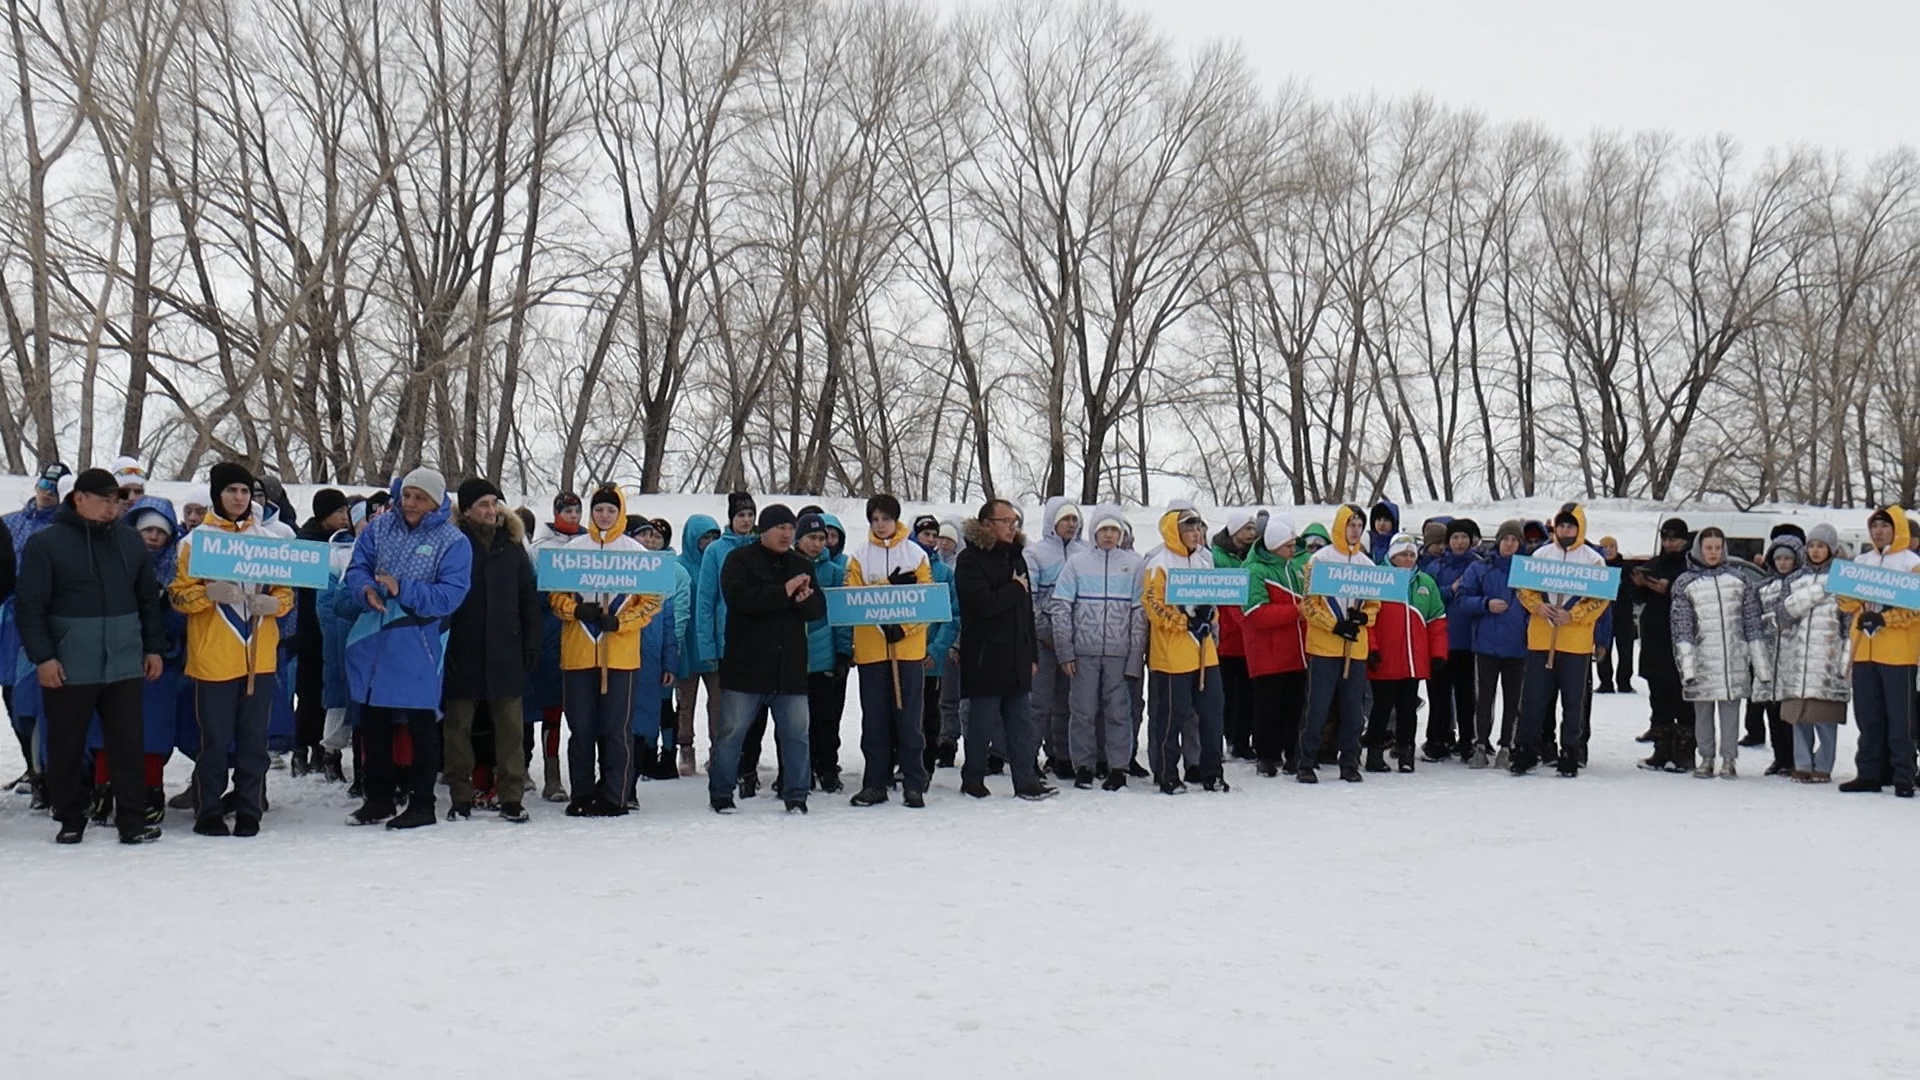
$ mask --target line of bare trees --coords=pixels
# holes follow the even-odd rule
[[[1662,135],[1601,133],[1578,145],[1424,99],[1321,101],[1293,86],[1263,86],[1234,48],[1176,49],[1148,19],[1107,4],[1022,4],[943,15],[926,3],[846,0],[1,0],[9,71],[0,120],[0,438],[8,470],[128,452],[182,478],[227,455],[306,481],[376,482],[416,459],[534,489],[612,477],[652,491],[734,488],[964,500],[986,491],[1143,500],[1189,482],[1222,503],[1392,494],[1434,500],[1543,494],[1845,503],[1914,496],[1920,484],[1920,160],[1909,150],[1867,163],[1810,148],[1744,154],[1730,139],[1682,145]]]

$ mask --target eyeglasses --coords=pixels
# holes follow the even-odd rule
[[[1018,527],[1022,522],[1022,518],[1016,516],[1012,517],[994,517],[987,519],[990,523],[1012,525]]]

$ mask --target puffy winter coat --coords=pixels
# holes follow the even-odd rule
[[[1852,625],[1853,659],[1855,663],[1869,662],[1895,666],[1910,666],[1920,662],[1920,611],[1872,606],[1882,614],[1886,624],[1870,636],[1860,629],[1858,615],[1869,606],[1850,598],[1840,598],[1840,609],[1854,617]],[[1906,512],[1901,506],[1894,505],[1887,508],[1894,528],[1892,543],[1883,551],[1871,551],[1857,556],[1855,560],[1862,565],[1906,572],[1920,571],[1920,557],[1909,551],[1910,536],[1906,523]]]
[[[1304,551],[1291,560],[1284,560],[1257,542],[1243,565],[1249,571],[1249,597],[1244,612],[1243,630],[1249,675],[1255,678],[1304,670],[1306,665],[1305,637],[1306,625],[1302,616]]]
[[[1349,641],[1335,634],[1336,625],[1352,609],[1366,613],[1370,622],[1378,615],[1379,603],[1374,601],[1346,603],[1330,597],[1309,595],[1303,605],[1308,624],[1305,648],[1310,656],[1338,658],[1364,657],[1368,655],[1370,626],[1361,628],[1355,640]],[[1376,565],[1364,550],[1364,539],[1361,547],[1349,548],[1346,543],[1347,523],[1362,513],[1358,505],[1346,504],[1336,511],[1331,531],[1332,542],[1314,554],[1307,564],[1304,582],[1311,590],[1312,574],[1316,568],[1337,563],[1357,565]]]
[[[643,627],[640,640],[641,662],[636,679],[630,716],[630,733],[648,739],[657,738],[660,730],[662,696],[667,692],[662,679],[663,675],[673,672],[678,660],[678,647],[674,624],[674,597],[665,597],[660,612]]]
[[[962,530],[967,544],[956,559],[955,584],[964,626],[959,640],[961,691],[963,697],[992,697],[1012,695],[1031,690],[1033,666],[1038,659],[1033,610],[1028,591],[1020,582],[1029,569],[1024,556],[1024,537],[1017,536],[1011,544],[998,544],[986,522],[968,521]]]
[[[725,562],[734,551],[758,543],[757,535],[742,535],[728,531],[710,543],[700,557],[700,569],[694,587],[695,612],[693,621],[694,651],[693,670],[697,672],[716,671],[725,651],[728,606],[720,584]]]
[[[944,677],[950,653],[958,639],[960,629],[957,600],[953,585],[953,566],[942,559],[937,552],[929,551],[928,557],[935,584],[946,586],[949,596],[949,606],[953,616],[947,622],[928,625],[927,658],[924,671],[927,678]]]
[[[1430,678],[1434,663],[1446,661],[1449,645],[1447,618],[1438,586],[1432,577],[1416,570],[1409,583],[1409,601],[1383,603],[1369,627],[1371,648],[1368,659],[1368,678],[1380,681]]]
[[[1142,557],[1117,548],[1107,552],[1096,548],[1070,557],[1058,578],[1050,602],[1049,618],[1056,655],[1063,664],[1084,657],[1123,657],[1128,672],[1137,672],[1144,661],[1146,634],[1138,597],[1132,590]]]
[[[677,650],[679,661],[675,674],[680,679],[689,678],[699,669],[696,662],[697,604],[698,589],[704,556],[700,544],[701,537],[720,531],[718,523],[710,515],[694,514],[687,518],[680,534],[681,549],[678,555],[675,601],[675,626],[678,637]]]
[[[661,612],[668,597],[657,595],[620,595],[565,592],[549,594],[550,608],[562,621],[560,663],[562,671],[579,671],[605,666],[608,670],[631,671],[641,668],[641,635],[644,628]],[[623,496],[619,496],[618,520],[613,528],[603,532],[586,517],[586,532],[567,545],[568,550],[598,551],[619,550],[643,550],[640,544],[622,532],[627,513]],[[583,623],[574,616],[579,605],[590,601],[600,604],[605,612],[617,616],[617,630],[605,632],[597,622]]]
[[[284,586],[244,585],[241,603],[217,605],[207,597],[205,581],[192,573],[192,533],[178,546],[176,571],[167,591],[173,608],[187,617],[187,677],[199,682],[221,682],[242,678],[251,672],[256,675],[275,673],[280,643],[280,629],[277,619],[295,609],[294,590]],[[236,524],[211,509],[195,532],[258,535],[264,530],[251,516]],[[248,597],[263,592],[279,601],[276,616],[257,620],[248,610]]]
[[[1832,561],[1816,569],[1806,565],[1804,547],[1792,537],[1784,537],[1773,545],[1793,552],[1797,568],[1748,592],[1758,611],[1764,633],[1755,651],[1755,680],[1752,701],[1816,700],[1842,702],[1849,700],[1852,656],[1848,633],[1850,617],[1840,610],[1839,598],[1828,592],[1825,584]],[[1773,562],[1771,549],[1766,562]]]
[[[1253,551],[1261,546],[1258,537],[1246,551],[1236,551],[1232,537],[1248,522],[1255,520],[1255,514],[1247,509],[1237,508],[1225,513],[1225,527],[1212,540],[1213,561],[1216,568],[1242,569]],[[1244,658],[1248,649],[1244,640],[1244,611],[1239,606],[1222,606],[1218,607],[1216,620],[1219,630],[1219,652],[1222,657]],[[1265,519],[1264,513],[1259,519],[1263,532]]]
[[[1527,656],[1528,613],[1520,603],[1518,595],[1508,584],[1512,558],[1495,553],[1469,569],[1462,582],[1453,612],[1453,618],[1471,622],[1472,628],[1472,649],[1473,653],[1508,659],[1523,659]],[[1508,604],[1505,612],[1493,613],[1488,603],[1496,598]]]
[[[350,698],[354,703],[399,709],[440,710],[445,639],[451,617],[464,600],[471,583],[472,545],[452,520],[452,501],[444,496],[440,507],[424,516],[418,525],[410,528],[399,510],[375,517],[357,539],[346,575],[347,601],[358,613],[345,646]],[[366,605],[366,593],[380,572],[397,579],[399,596],[386,598],[384,614]],[[397,504],[400,497],[397,481],[392,495]]]
[[[470,590],[450,621],[443,680],[445,698],[484,700],[524,697],[528,673],[538,664],[546,606],[537,592],[534,567],[525,550],[523,527],[515,514],[506,514],[502,525],[484,530],[464,521],[459,525],[474,550]]]
[[[1387,565],[1388,554],[1393,538],[1400,533],[1401,514],[1397,505],[1389,499],[1383,497],[1372,509],[1365,520],[1366,552],[1375,565]],[[1382,534],[1372,528],[1372,519],[1383,511],[1390,516],[1393,524],[1389,532]],[[1333,536],[1338,537],[1342,535],[1337,518]]]
[[[1068,559],[1088,549],[1089,545],[1081,537],[1085,524],[1072,540],[1062,540],[1053,526],[1057,512],[1071,502],[1063,497],[1055,496],[1045,501],[1042,516],[1043,527],[1039,538],[1026,545],[1023,550],[1032,591],[1032,603],[1038,640],[1050,649],[1053,638],[1049,620],[1048,607],[1054,586]]]
[[[1752,677],[1749,643],[1761,637],[1757,607],[1748,604],[1746,579],[1728,561],[1709,567],[1702,558],[1700,540],[1696,539],[1690,557],[1691,569],[1674,584],[1671,617],[1675,656],[1682,678],[1683,698],[1688,701],[1738,701],[1751,695]]]
[[[786,590],[786,583],[796,576],[813,576],[815,566],[796,550],[776,553],[757,540],[730,553],[720,581],[734,618],[729,622],[718,675],[723,689],[756,694],[806,694],[808,687],[808,624],[825,616],[827,603],[817,584],[805,600],[796,600]]]
[[[1530,651],[1591,655],[1595,647],[1595,627],[1609,604],[1607,599],[1564,594],[1545,594],[1532,590],[1515,590],[1522,605],[1531,616],[1527,629],[1527,646]],[[1578,523],[1578,532],[1571,547],[1563,547],[1551,539],[1534,551],[1530,557],[1543,561],[1604,567],[1604,558],[1586,542],[1586,521],[1583,507],[1568,503],[1562,510],[1572,514]],[[1553,625],[1541,612],[1550,604],[1569,611],[1572,620],[1564,626]]]
[[[1189,617],[1198,613],[1193,607],[1170,604],[1167,599],[1168,571],[1178,568],[1213,569],[1213,556],[1210,549],[1189,550],[1180,539],[1178,524],[1182,511],[1170,510],[1161,516],[1159,527],[1164,546],[1150,557],[1143,582],[1141,604],[1149,633],[1149,649],[1146,660],[1148,670],[1171,674],[1185,674],[1218,665],[1217,643],[1212,635],[1197,639],[1189,629]]]
[[[853,652],[853,627],[832,627],[824,615],[808,623],[808,673],[821,673],[833,671],[843,657],[850,663]],[[826,589],[844,586],[845,570],[843,564],[834,558],[830,550],[824,547],[814,561],[814,573],[818,587]]]
[[[1473,650],[1474,617],[1459,612],[1458,607],[1465,593],[1465,582],[1470,570],[1485,561],[1485,556],[1471,550],[1464,554],[1457,554],[1449,550],[1430,560],[1428,572],[1438,586],[1448,619],[1448,637],[1449,653],[1464,653]]]
[[[848,587],[887,585],[894,574],[904,574],[920,585],[934,584],[933,571],[926,552],[910,537],[906,523],[897,523],[893,535],[883,541],[870,532],[858,543],[850,546],[846,554],[845,583]],[[920,661],[927,657],[928,624],[901,624],[904,637],[890,647],[880,626],[855,626],[853,636],[855,664],[885,663],[891,660]]]

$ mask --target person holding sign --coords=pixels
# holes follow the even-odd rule
[[[1515,590],[1522,607],[1528,612],[1528,667],[1523,687],[1519,745],[1512,756],[1509,768],[1514,775],[1523,775],[1541,762],[1540,745],[1556,692],[1560,701],[1561,727],[1557,768],[1561,777],[1576,777],[1585,752],[1587,687],[1594,647],[1595,626],[1610,601],[1604,598],[1568,593],[1546,593],[1524,588]],[[1567,503],[1554,515],[1551,542],[1538,547],[1529,558],[1542,561],[1605,568],[1603,556],[1585,542],[1585,514],[1579,504]]]
[[[912,808],[924,807],[924,793],[929,783],[922,718],[927,625],[855,626],[853,646],[862,710],[862,751],[865,762],[862,787],[851,799],[852,806],[873,806],[887,801],[896,759],[903,774],[903,803]],[[900,503],[890,494],[870,497],[866,510],[870,533],[865,541],[848,548],[845,586],[932,585],[933,577],[926,553],[899,523]]]
[[[473,546],[453,521],[445,480],[438,471],[420,465],[405,475],[398,486],[398,511],[373,516],[357,538],[345,578],[346,600],[359,610],[344,646],[350,702],[358,705],[366,771],[363,805],[349,816],[349,825],[369,825],[384,821],[393,830],[435,825],[435,786],[440,769],[440,715],[444,643],[449,621],[469,592]],[[397,728],[406,728],[413,748],[407,811],[395,817],[396,780],[392,738]]]
[[[1091,789],[1103,733],[1109,766],[1103,789],[1116,792],[1126,785],[1127,770],[1119,759],[1131,749],[1133,736],[1129,679],[1138,680],[1145,652],[1146,632],[1134,586],[1142,557],[1118,547],[1127,529],[1117,511],[1096,510],[1093,531],[1095,548],[1069,557],[1056,582],[1050,602],[1050,619],[1056,655],[1071,682],[1069,744],[1076,788]]]
[[[630,727],[641,656],[642,631],[664,604],[660,596],[557,592],[550,595],[551,610],[562,620],[561,655],[563,709],[570,734],[567,751],[572,799],[564,810],[568,817],[608,817],[624,815],[632,748]],[[606,484],[590,495],[585,533],[566,544],[567,550],[644,550],[637,541],[625,535],[626,513],[624,498],[617,488]]]
[[[1171,603],[1168,598],[1168,573],[1177,568],[1214,569],[1213,554],[1207,543],[1206,523],[1196,510],[1182,510],[1163,513],[1159,524],[1164,546],[1149,559],[1140,602],[1149,629],[1148,668],[1149,738],[1160,747],[1160,773],[1156,782],[1162,794],[1179,794],[1187,790],[1181,778],[1183,720],[1190,712],[1197,715],[1199,726],[1199,776],[1206,790],[1219,793],[1231,790],[1223,775],[1223,687],[1219,673],[1214,608],[1209,605],[1190,606]]]
[[[169,589],[173,607],[187,617],[186,674],[192,685],[201,738],[195,766],[195,833],[207,836],[256,836],[259,830],[265,776],[269,766],[268,739],[280,637],[278,619],[294,608],[294,592],[286,586],[260,586],[233,581],[203,579],[193,572],[191,538],[179,547],[177,570]],[[252,499],[253,477],[242,465],[220,462],[209,471],[211,508],[196,533],[247,534],[260,530]],[[229,829],[223,804],[230,768],[234,786],[233,825]]]
[[[1377,600],[1343,601],[1330,596],[1312,594],[1303,605],[1307,621],[1308,703],[1296,753],[1297,778],[1300,783],[1318,783],[1316,761],[1328,721],[1337,716],[1340,779],[1352,783],[1361,782],[1360,742],[1366,717],[1366,657],[1369,651],[1368,625],[1380,609]],[[1359,505],[1345,504],[1336,511],[1330,544],[1316,552],[1309,561],[1305,581],[1311,591],[1313,570],[1335,564],[1374,566],[1363,545],[1367,519]],[[1358,666],[1352,662],[1357,656],[1364,661]]]
[[[1842,597],[1839,609],[1852,617],[1854,713],[1861,729],[1856,750],[1856,778],[1839,786],[1846,793],[1878,793],[1890,781],[1898,797],[1912,798],[1915,787],[1915,743],[1912,731],[1916,668],[1920,660],[1920,611]],[[1857,557],[1856,564],[1907,573],[1920,572],[1920,557],[1911,552],[1908,520],[1903,509],[1896,505],[1872,513],[1867,524],[1872,550]]]

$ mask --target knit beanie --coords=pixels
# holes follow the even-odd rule
[[[1445,523],[1437,521],[1429,521],[1423,525],[1422,540],[1427,547],[1438,547],[1445,544],[1448,534],[1448,529]]]
[[[735,492],[728,495],[728,516],[729,520],[741,512],[754,513],[758,510],[754,499],[750,494],[743,492]]]
[[[312,514],[315,519],[324,520],[348,505],[347,497],[342,491],[332,488],[325,488],[316,492],[311,500]]]
[[[1496,533],[1496,542],[1510,536],[1517,540],[1524,542],[1524,525],[1517,519],[1509,519],[1501,522]]]
[[[499,499],[503,496],[496,486],[484,478],[474,477],[463,481],[457,490],[457,500],[460,511],[465,513],[482,498],[489,496]]]
[[[621,499],[617,490],[611,486],[603,486],[596,489],[589,498],[589,510],[602,504],[620,506]]]
[[[1457,534],[1466,534],[1473,543],[1478,543],[1481,538],[1480,528],[1474,519],[1465,517],[1454,518],[1446,527],[1446,534],[1448,539]]]
[[[565,491],[556,496],[552,504],[553,512],[556,517],[567,509],[578,509],[582,507],[582,501],[579,495],[570,491]]]
[[[791,509],[783,504],[776,503],[770,505],[760,512],[758,519],[758,531],[763,532],[785,525],[793,525],[797,520]]]
[[[223,462],[213,465],[209,472],[210,510],[224,518],[225,514],[221,498],[222,492],[228,487],[235,485],[245,485],[251,493],[256,481],[250,471],[240,464],[231,462]]]
[[[112,474],[105,469],[90,468],[78,474],[74,479],[72,491],[103,497],[117,497],[120,486]]]
[[[406,474],[401,481],[401,489],[413,488],[426,494],[437,506],[445,502],[447,487],[445,479],[441,473],[422,464]]]

